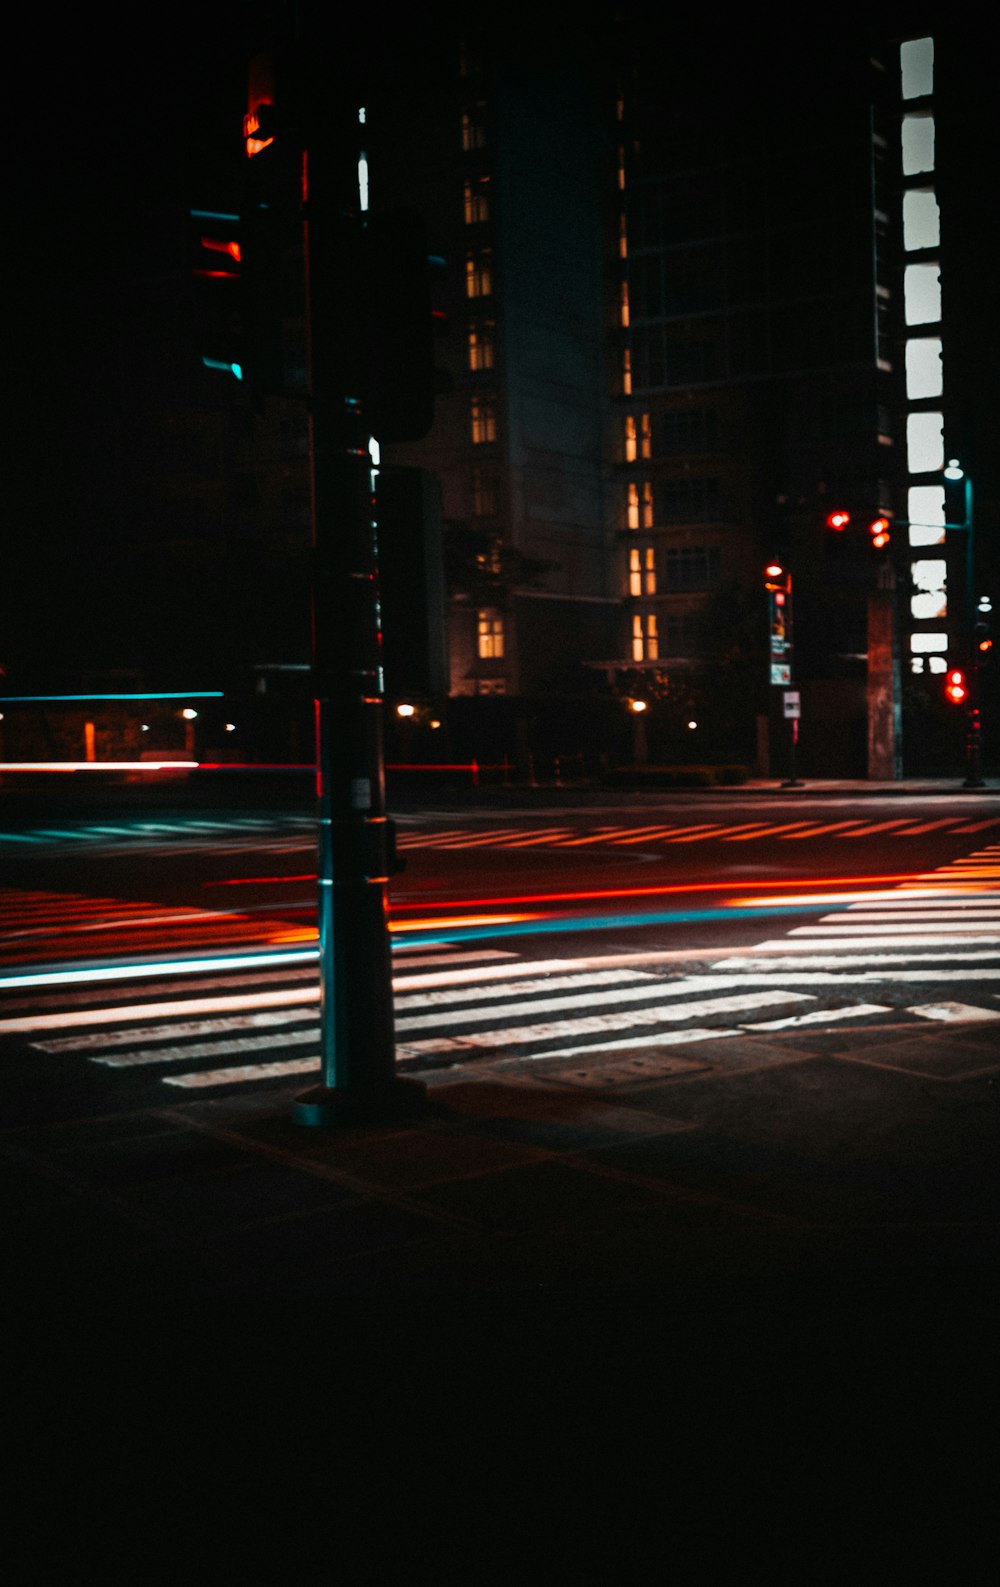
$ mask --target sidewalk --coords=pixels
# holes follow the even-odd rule
[[[964,1305],[966,1325],[987,1305],[1000,1247],[1000,1019],[963,1024],[915,1023],[823,1031],[729,1036],[597,1055],[592,1059],[478,1061],[425,1073],[427,1109],[415,1118],[331,1130],[293,1123],[292,1102],[310,1082],[88,1117],[86,1102],[51,1090],[0,1132],[0,1165],[11,1210],[3,1234],[8,1293],[65,1307],[176,1306],[198,1299],[325,1297],[399,1305],[651,1302],[727,1319],[740,1305],[767,1311],[818,1305],[838,1316]]]

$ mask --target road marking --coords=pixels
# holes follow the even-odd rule
[[[945,1001],[941,1003],[910,1007],[906,1012],[923,1018],[941,1021],[986,1021],[1000,1018],[1000,1012],[956,1002]]]
[[[608,834],[621,833],[623,828],[619,825],[601,827],[585,836],[558,840],[557,846],[561,848],[596,844],[607,840]],[[659,829],[663,832],[678,830],[675,826]]]
[[[169,1048],[146,1048],[108,1055],[102,1054],[93,1055],[89,1061],[106,1067],[127,1068],[165,1064],[207,1058],[215,1058],[247,1052],[272,1050],[275,1044],[274,1034],[249,1037],[232,1037]],[[309,1045],[319,1049],[321,1042],[321,1032],[318,1023],[306,1029],[284,1031],[279,1041],[282,1047]]]
[[[849,916],[826,917],[827,924],[809,925],[791,928],[789,936],[815,935],[829,935],[831,940],[858,929],[856,922]],[[928,931],[927,921],[895,921],[887,923],[865,924],[863,928],[868,936],[882,935],[924,933]],[[980,922],[970,922],[966,928],[956,931],[949,929],[948,942],[965,940],[968,931],[980,932]],[[995,917],[988,916],[985,923],[995,929],[992,922]]]
[[[802,831],[796,831],[778,834],[784,839],[789,841],[801,838],[807,838],[821,834],[826,835],[843,828],[859,826],[860,822],[856,819],[849,821],[843,821],[832,823],[824,823],[808,826]]]
[[[776,824],[772,822],[758,824],[758,829],[740,833],[734,833],[721,841],[734,842],[750,841],[760,836],[782,836],[796,828],[807,826],[813,824],[807,821],[802,821],[794,823]]]
[[[583,1045],[529,1054],[522,1060],[528,1062],[567,1057],[584,1057],[604,1052],[651,1046],[663,1046],[714,1039],[737,1037],[743,1034],[742,1029],[715,1028],[694,1028],[683,1031],[666,1031],[604,1042],[600,1041]]]
[[[870,835],[874,833],[886,831],[906,824],[906,818],[898,818],[888,821],[873,823],[848,832],[843,832],[837,835],[842,839],[848,839]]]
[[[519,1017],[524,1015],[556,1013],[580,1005],[581,995],[577,993],[573,995],[531,1000],[498,1008],[495,1000],[479,1007],[454,1009],[450,1012],[435,1012],[424,1015],[404,1016],[396,1021],[396,1031],[401,1032],[495,1019],[499,1011],[501,1017]],[[691,977],[667,984],[652,976],[643,985],[620,987],[597,993],[587,992],[585,1000],[588,1007],[642,1001],[665,996],[683,996],[691,992],[729,987],[738,984],[738,977],[714,976]],[[517,996],[522,988],[513,983],[505,995]]]
[[[861,1004],[836,1010],[820,1010],[776,1020],[757,1022],[742,1026],[745,1031],[767,1030],[774,1031],[815,1024],[832,1023],[842,1020],[894,1012],[891,1006]]]
[[[496,846],[508,849],[532,846],[557,842],[559,838],[574,831],[574,827],[563,827],[530,836],[513,838],[508,840],[498,840]]]
[[[598,985],[626,985],[637,982],[653,983],[658,989],[662,981],[656,975],[637,970],[614,969],[574,975],[558,976],[537,980],[518,979],[494,990],[494,999],[590,987]],[[422,992],[409,996],[395,996],[394,1003],[397,1011],[414,1007],[421,1008],[436,1005],[470,1002],[482,996],[482,990],[478,985],[460,990]]]
[[[636,830],[632,829],[628,835],[613,840],[615,846],[627,846],[643,842],[653,841],[660,837],[666,837],[669,833],[686,832],[701,832],[715,825],[714,823],[702,823],[694,827],[662,826],[649,826]]]
[[[623,1022],[614,1015],[596,1015],[478,1033],[469,1033],[449,1038],[442,1042],[431,1040],[402,1043],[396,1051],[403,1056],[418,1056],[535,1042],[587,1034],[602,1034],[610,1030],[621,1031]],[[811,995],[780,990],[747,993],[631,1011],[628,1018],[632,1025],[645,1025],[702,1017],[716,1013],[736,1012],[773,1003],[797,1001]]]
[[[318,1057],[273,1062],[269,1064],[241,1066],[218,1070],[188,1073],[161,1077],[164,1084],[189,1089],[195,1089],[277,1078],[283,1078],[296,1074],[321,1073],[321,1063]]]

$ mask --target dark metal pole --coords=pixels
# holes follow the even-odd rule
[[[388,895],[394,848],[385,800],[377,540],[369,442],[364,415],[353,392],[331,373],[346,366],[337,349],[319,345],[337,319],[313,315],[316,280],[337,281],[338,260],[331,256],[343,234],[341,225],[311,225],[307,200],[304,234],[310,362],[310,444],[312,479],[313,655],[318,837],[318,911],[321,1003],[321,1082],[296,1098],[293,1117],[299,1125],[326,1126],[391,1115],[424,1105],[425,1085],[396,1075]],[[321,166],[308,174],[311,188],[328,176],[335,189],[337,173]],[[335,153],[349,168],[351,150]]]

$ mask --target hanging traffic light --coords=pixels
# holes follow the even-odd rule
[[[835,510],[827,515],[826,522],[827,526],[832,529],[839,532],[847,528],[850,522],[850,514],[844,510]]]
[[[953,704],[961,704],[965,702],[968,696],[968,689],[964,672],[960,669],[952,669],[948,671],[945,689],[946,698]]]

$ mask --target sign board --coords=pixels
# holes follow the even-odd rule
[[[770,671],[772,685],[786,685],[791,683],[791,668],[790,664],[784,663],[777,663],[772,660]]]
[[[800,705],[800,695],[798,691],[785,691],[783,698],[783,714],[785,718],[799,718],[801,714]]]

